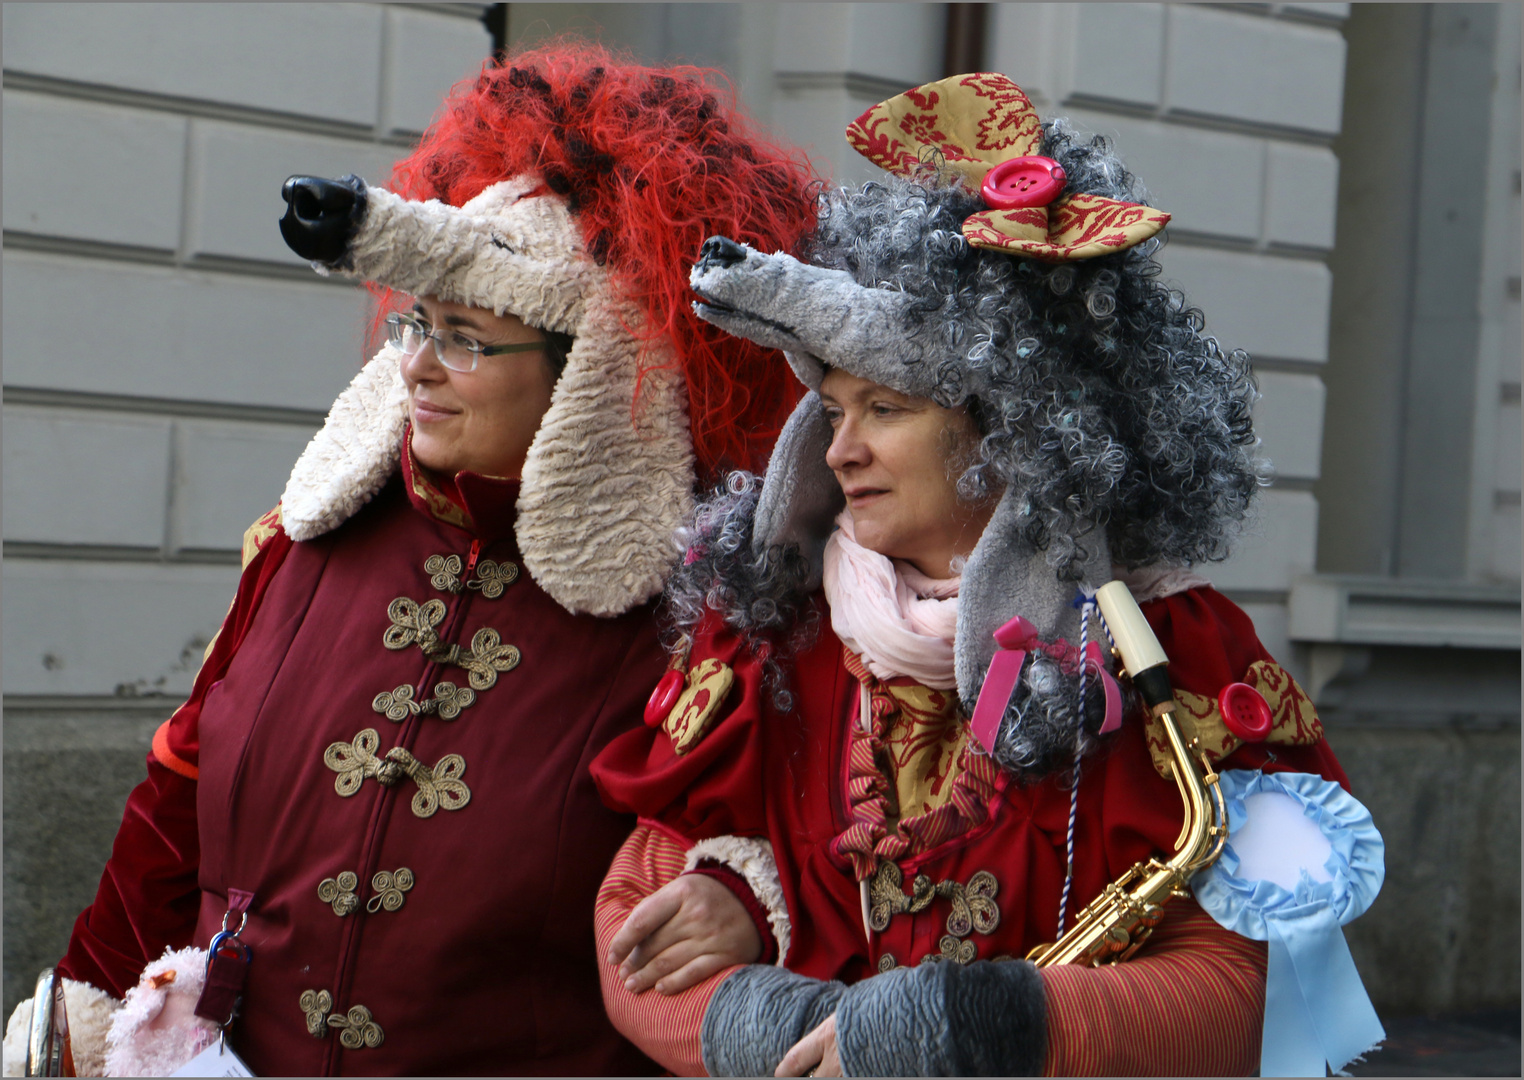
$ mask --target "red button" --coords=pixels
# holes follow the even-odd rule
[[[656,686],[647,702],[644,713],[644,721],[646,725],[653,728],[660,725],[669,715],[682,692],[686,680],[682,672],[670,670],[665,673]]]
[[[1245,683],[1236,682],[1225,685],[1219,696],[1219,706],[1225,725],[1232,734],[1246,742],[1261,742],[1270,734],[1273,719],[1269,705],[1257,690]]]
[[[981,194],[987,205],[993,209],[1010,209],[1045,206],[1054,201],[1062,192],[1066,178],[1063,168],[1053,159],[1041,156],[1029,156],[1012,159],[995,166],[986,175],[981,187]]]

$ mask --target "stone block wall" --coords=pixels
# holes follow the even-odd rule
[[[6,4],[4,11],[3,224],[4,480],[5,903],[4,1010],[28,994],[38,970],[61,954],[74,918],[92,897],[128,792],[140,779],[152,731],[183,698],[234,593],[243,529],[278,500],[290,468],[334,397],[363,362],[370,307],[363,289],[318,277],[280,241],[281,184],[290,173],[383,178],[430,120],[451,83],[474,74],[492,48],[479,4]]]

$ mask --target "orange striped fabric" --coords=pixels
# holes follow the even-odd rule
[[[1221,927],[1191,900],[1172,901],[1168,915],[1139,955],[1122,964],[1100,968],[1058,966],[1042,969],[1047,999],[1047,1054],[1043,1074],[1051,1076],[1159,1075],[1168,1076],[1250,1075],[1258,1068],[1264,1011],[1267,947]]]
[[[595,907],[595,930],[601,986],[606,1010],[615,1027],[650,1057],[678,1076],[706,1076],[701,1055],[701,1027],[708,1003],[721,982],[739,968],[735,965],[676,995],[665,996],[652,989],[637,996],[624,988],[615,966],[605,962],[610,942],[634,908],[644,899],[682,873],[687,846],[641,822],[616,855],[600,889]]]

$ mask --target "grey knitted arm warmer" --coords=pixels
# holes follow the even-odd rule
[[[710,1076],[771,1076],[780,1061],[795,1043],[831,1015],[845,988],[843,984],[812,979],[771,965],[748,965],[722,982],[709,1003],[701,1027],[702,1062]]]
[[[836,1002],[836,1041],[844,1073],[849,1076],[1034,1076],[1040,1074],[1045,1056],[1046,1013],[1043,980],[1035,967],[1026,961],[998,962],[980,961],[965,966],[946,962],[896,969],[855,984]]]

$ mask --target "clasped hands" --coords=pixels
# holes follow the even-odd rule
[[[606,963],[619,965],[618,972],[630,992],[638,994],[654,989],[665,996],[680,993],[732,965],[754,963],[762,952],[762,942],[751,916],[730,890],[712,877],[698,874],[683,874],[639,903],[611,941]],[[797,1042],[777,1066],[775,1076],[841,1076],[835,1040],[834,1014]]]

